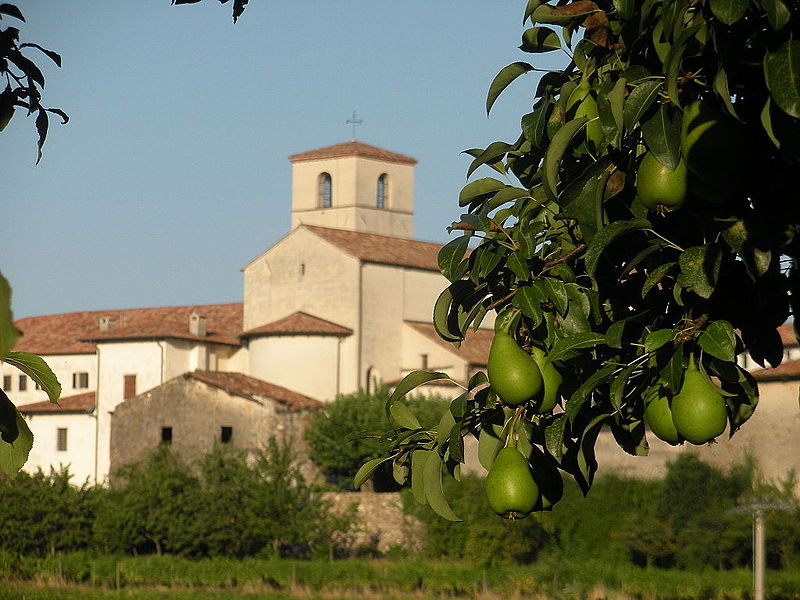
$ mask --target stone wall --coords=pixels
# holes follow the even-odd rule
[[[383,493],[371,492],[343,492],[326,494],[326,498],[332,502],[334,511],[345,512],[355,506],[357,522],[352,542],[354,548],[371,549],[383,554],[395,548],[402,548],[412,552],[421,550],[424,525],[414,517],[404,514],[399,493],[387,492]]]

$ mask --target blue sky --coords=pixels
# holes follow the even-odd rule
[[[353,1],[331,2],[253,0],[235,26],[231,21],[230,6],[207,0],[195,5],[171,6],[168,0],[47,2],[24,0],[15,2],[28,20],[26,25],[3,19],[4,26],[20,26],[22,40],[38,43],[63,55],[63,69],[52,67],[33,50],[26,53],[45,69],[44,105],[63,108],[72,118],[66,127],[53,120],[41,163],[36,166],[36,134],[33,121],[18,113],[0,137],[4,223],[0,241],[1,269],[13,287],[12,306],[16,317],[72,311],[241,301],[241,267],[288,232],[290,219],[290,154],[350,140],[352,128],[344,123],[355,109],[363,122],[357,134],[359,140],[416,157],[415,238],[445,243],[447,225],[458,217],[457,197],[470,159],[460,151],[499,140],[512,141],[518,136],[520,116],[529,110],[538,76],[528,74],[507,90],[487,119],[484,107],[487,87],[499,69],[518,59],[547,69],[565,62],[564,54],[526,55],[519,51],[524,1]]]

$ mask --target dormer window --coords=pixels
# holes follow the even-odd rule
[[[319,175],[319,203],[322,208],[330,208],[332,205],[332,182],[330,174],[326,172],[324,172]]]
[[[388,196],[388,177],[386,173],[380,175],[377,181],[376,206],[379,209],[383,209],[386,207],[386,203]]]

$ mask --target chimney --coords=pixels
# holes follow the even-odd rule
[[[114,329],[116,325],[116,321],[111,317],[107,316],[103,316],[99,318],[99,327],[100,331],[108,331]]]
[[[199,315],[195,313],[192,313],[189,318],[189,330],[190,334],[200,337],[204,337],[207,335],[206,324],[206,317]]]

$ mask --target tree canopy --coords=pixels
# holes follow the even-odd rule
[[[402,481],[410,481],[418,499],[446,518],[457,519],[442,492],[442,481],[459,475],[466,435],[478,437],[481,462],[490,471],[499,448],[511,446],[529,458],[533,480],[554,462],[587,492],[597,469],[594,448],[598,433],[606,427],[626,453],[648,454],[648,429],[670,443],[706,443],[726,431],[731,437],[753,414],[759,399],[756,381],[736,360],[745,351],[760,365],[779,365],[784,348],[777,330],[797,309],[800,208],[794,178],[800,156],[800,44],[794,38],[800,25],[798,4],[774,0],[527,1],[520,51],[530,54],[564,52],[566,68],[544,72],[535,84],[531,111],[522,116],[520,137],[465,151],[474,158],[466,175],[489,169],[492,175],[472,179],[460,192],[458,203],[463,213],[448,229],[459,234],[440,251],[439,265],[451,283],[434,306],[434,323],[440,336],[456,345],[491,312],[497,316],[488,373],[475,376],[433,429],[423,429],[398,408],[397,399],[424,381],[448,378],[444,373],[413,372],[399,385],[389,404],[395,428],[389,435],[389,456]],[[486,101],[487,112],[506,88],[542,70],[520,60],[503,68],[491,83]],[[357,480],[367,477],[378,460],[366,462]],[[518,356],[503,341],[509,336],[524,355]]]

